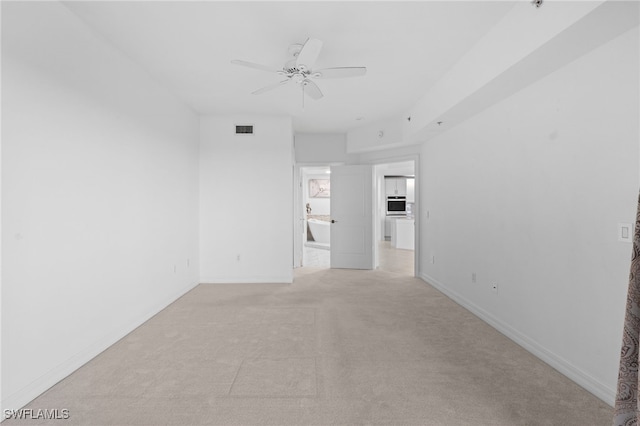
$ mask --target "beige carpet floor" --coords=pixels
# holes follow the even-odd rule
[[[70,419],[48,422],[60,425],[350,425],[375,424],[424,425],[609,425],[613,409],[515,344],[428,285],[404,273],[386,270],[364,271],[302,268],[296,271],[294,284],[200,285],[28,405],[32,409],[69,409]],[[2,426],[48,423],[43,421],[8,420]]]

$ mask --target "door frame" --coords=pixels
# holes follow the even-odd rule
[[[420,277],[420,261],[421,243],[420,239],[421,219],[423,208],[420,192],[420,153],[406,155],[385,157],[364,161],[357,162],[357,164],[368,164],[373,166],[383,164],[410,161],[414,162],[415,201],[414,228],[414,276]],[[302,217],[302,209],[298,207],[302,200],[302,168],[307,167],[328,167],[336,165],[348,165],[344,162],[303,162],[294,164],[294,186],[293,190],[294,194],[293,213],[294,222],[292,225],[294,230],[293,235],[294,241],[292,241],[294,249],[293,257],[292,261],[294,270],[302,265],[303,236],[300,224]],[[376,179],[372,196],[380,203],[378,183]],[[374,244],[374,261],[376,267],[378,260],[378,253],[377,244]]]
[[[303,196],[303,182],[302,169],[310,167],[327,167],[345,165],[345,162],[303,162],[294,164],[294,178],[293,197],[294,201],[293,206],[293,220],[293,257],[292,261],[294,269],[303,266],[304,233],[307,227],[302,226],[306,218],[303,212],[302,204]]]
[[[393,156],[373,159],[364,163],[374,166],[393,163],[413,161],[414,165],[415,201],[414,224],[414,277],[420,277],[420,229],[422,210],[422,204],[420,194],[420,153],[400,156]],[[385,200],[380,200],[380,191],[384,189],[378,188],[379,182],[376,178],[376,187],[374,187],[374,198],[377,206]],[[378,266],[379,253],[378,252],[378,244],[374,244],[374,254],[375,266]],[[376,209],[374,220],[379,222],[381,220]]]

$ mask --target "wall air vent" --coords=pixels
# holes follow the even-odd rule
[[[235,133],[238,134],[253,134],[253,125],[236,125],[235,128]]]

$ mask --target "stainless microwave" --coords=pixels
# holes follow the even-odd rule
[[[401,215],[407,215],[406,204],[406,196],[387,196],[386,207],[386,216]]]

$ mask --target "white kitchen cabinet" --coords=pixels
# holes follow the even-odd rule
[[[395,195],[396,187],[396,185],[395,178],[385,177],[384,181],[385,183],[385,193],[387,196],[391,195]]]
[[[385,192],[387,196],[407,196],[407,178],[401,177],[385,177]]]

